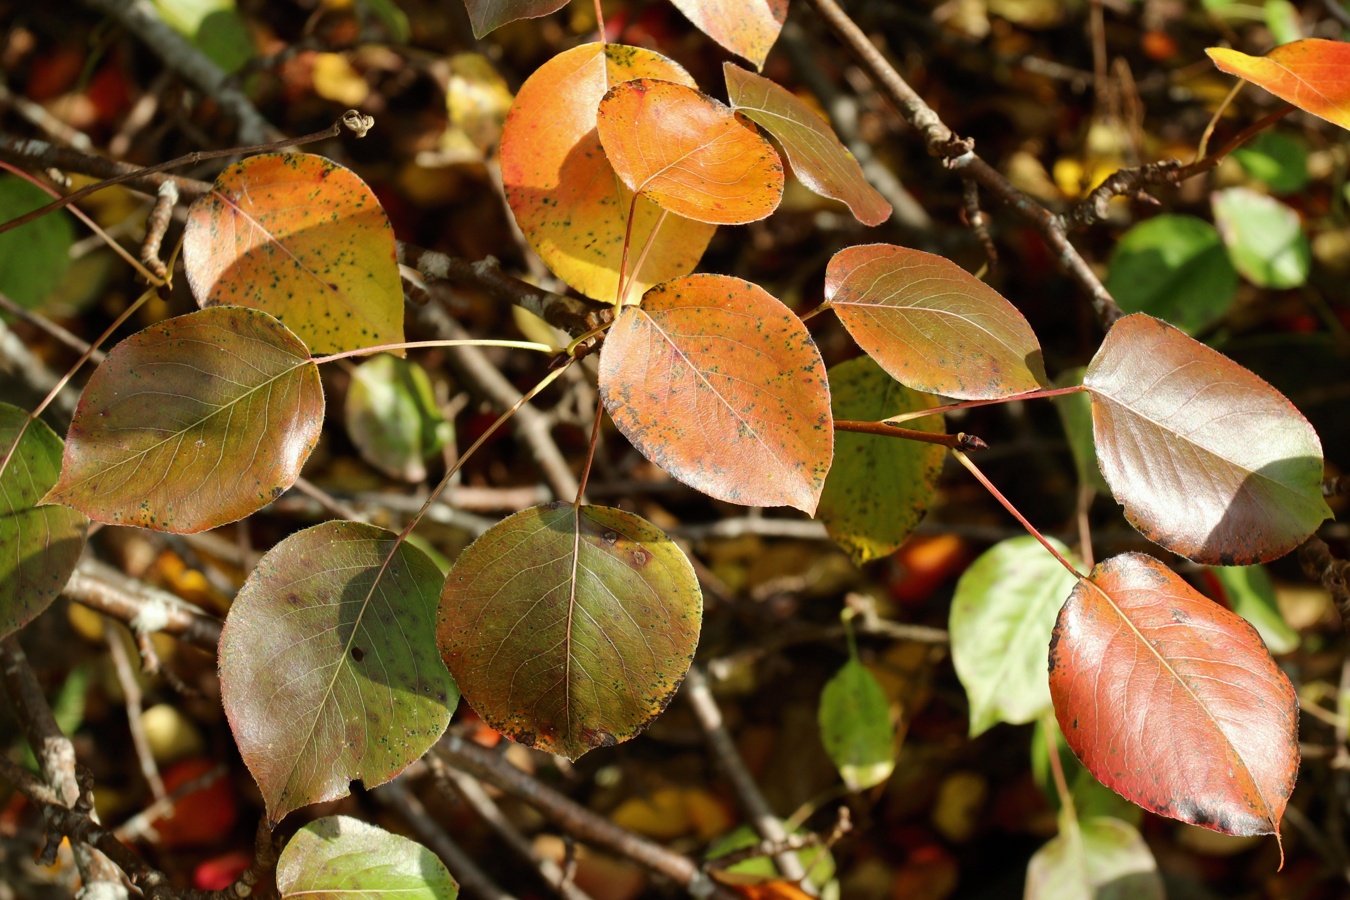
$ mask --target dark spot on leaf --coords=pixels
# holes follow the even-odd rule
[[[516,742],[528,747],[533,747],[537,739],[535,733],[530,731],[523,731],[511,736]]]
[[[355,662],[362,662],[365,656],[365,652],[360,648],[356,646],[352,646],[350,653],[352,658]]]

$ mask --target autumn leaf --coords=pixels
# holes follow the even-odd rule
[[[1220,70],[1252,82],[1301,109],[1344,128],[1350,128],[1350,42],[1310,38],[1277,46],[1263,57],[1254,57],[1233,49],[1209,48],[1205,51]]]
[[[728,50],[753,62],[757,68],[761,68],[782,27],[788,13],[788,0],[672,0],[675,6],[702,31]]]

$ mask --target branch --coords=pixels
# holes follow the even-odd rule
[[[896,438],[939,445],[955,450],[967,451],[987,449],[987,444],[977,436],[961,432],[953,434],[937,433],[905,428],[888,424],[884,422],[874,422],[847,420],[835,420],[834,424],[835,430]]]
[[[127,624],[135,633],[163,631],[215,655],[222,626],[218,619],[195,610],[175,595],[129,577],[113,566],[93,559],[83,559],[62,591],[68,598],[103,614]]]
[[[1305,574],[1322,585],[1331,595],[1339,612],[1346,631],[1350,633],[1350,561],[1342,560],[1335,557],[1326,543],[1315,535],[1307,539],[1298,549],[1298,558]]]

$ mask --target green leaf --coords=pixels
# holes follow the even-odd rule
[[[31,420],[25,410],[0,402],[0,602],[0,637],[17,630],[41,613],[61,591],[78,562],[85,543],[88,519],[76,510],[61,506],[38,506],[41,499],[57,481],[62,456],[62,441],[42,420]]]
[[[453,430],[436,403],[430,379],[421,365],[382,353],[355,368],[346,396],[345,415],[348,434],[365,460],[392,477],[416,483],[428,477],[424,460],[442,448],[453,435]]]
[[[894,552],[913,531],[934,500],[946,450],[942,446],[892,438],[839,431],[835,436],[835,459],[828,474],[817,512],[833,539],[859,565]],[[836,365],[828,371],[833,416],[837,420],[877,421],[892,416],[934,407],[936,398],[911,390],[893,380],[872,358],[864,356]],[[905,423],[909,427],[938,434],[944,433],[942,416],[936,415]]]
[[[813,882],[820,886],[820,897],[824,900],[832,894],[838,898],[838,885],[835,881],[836,863],[828,848],[818,845],[803,848],[794,852],[804,871],[808,872]],[[717,838],[710,844],[704,856],[709,861],[759,844],[763,840],[751,825],[744,824]],[[780,877],[773,858],[765,856],[756,856],[722,869],[729,874],[747,876],[764,879],[772,879]],[[808,832],[800,830],[794,833],[802,836]]]
[[[302,897],[306,900],[367,900],[374,896],[395,900],[454,900],[458,895],[458,885],[435,854],[416,842],[351,817],[329,816],[307,824],[292,837],[278,858],[276,876],[277,887],[283,900]]]
[[[1099,493],[1110,497],[1110,492],[1098,464],[1093,437],[1090,395],[1086,391],[1056,396],[1052,401],[1060,417],[1080,483],[1091,487]],[[1081,367],[1063,372],[1054,382],[1055,388],[1081,384],[1085,369]]]
[[[237,307],[219,307],[171,319],[144,330],[115,346],[87,383],[68,434],[59,481],[41,502],[73,506],[97,521],[181,533],[197,532],[239,519],[267,505],[295,482],[321,431],[324,405],[318,370],[300,340],[268,313]]]
[[[445,730],[459,695],[437,653],[434,628],[441,573],[424,554],[383,529],[359,523],[329,522],[294,533],[264,555],[234,601],[221,636],[220,653],[221,697],[240,753],[259,784],[271,824],[301,806],[346,795],[353,779],[369,788],[390,780],[424,753]]]
[[[1300,643],[1299,634],[1288,625],[1278,607],[1274,588],[1267,570],[1261,565],[1214,567],[1207,569],[1217,580],[1231,608],[1254,626],[1272,653],[1281,654],[1294,651]]]
[[[380,21],[388,33],[391,43],[398,44],[407,44],[411,37],[409,20],[407,16],[394,0],[360,0],[361,4]]]
[[[1304,37],[1302,20],[1298,8],[1287,0],[1265,0],[1263,10],[1265,22],[1277,45],[1292,43]]]
[[[1297,287],[1307,280],[1311,263],[1311,251],[1297,212],[1279,201],[1246,188],[1234,187],[1213,194],[1214,216],[1233,263],[1239,273],[1259,287],[1282,289]]]
[[[236,7],[235,0],[153,0],[161,19],[190,40],[224,71],[233,73],[242,67],[256,52],[251,36]]]
[[[441,653],[469,703],[495,729],[521,743],[575,759],[594,747],[609,746],[633,737],[666,708],[688,669],[698,639],[703,601],[693,568],[681,550],[659,529],[635,515],[615,509],[558,502],[525,510],[498,523],[465,549],[444,584],[437,629]]]
[[[1122,237],[1112,256],[1105,285],[1125,313],[1144,312],[1167,320],[1186,333],[1192,334],[1206,327],[1227,313],[1236,295],[1238,277],[1217,229],[1201,219],[1180,215],[1161,215],[1136,225]]]
[[[889,705],[883,690],[875,677],[854,655],[827,683],[821,695],[818,717],[823,742],[849,790],[860,791],[881,783],[891,776],[895,763],[894,733],[890,719]]]
[[[949,628],[954,666],[970,700],[970,736],[976,736],[999,722],[1022,724],[1036,720],[1051,708],[1046,659],[1057,613],[1078,581],[1030,535],[1004,540],[981,555],[959,579],[952,604]],[[1063,545],[1051,541],[1071,562],[1078,562]]]
[[[1077,836],[1070,829],[1050,841],[1034,854],[1028,866],[1024,900],[1155,900],[1163,900],[1165,893],[1156,863],[1142,837],[1134,827],[1118,819],[1097,817],[1084,819],[1077,827]]]
[[[0,292],[26,308],[36,308],[57,288],[70,264],[69,252],[75,236],[68,212],[59,210],[0,235]],[[53,199],[42,189],[20,177],[6,174],[0,177],[0,222],[9,221],[45,205]]]
[[[1311,180],[1308,169],[1308,151],[1302,142],[1291,136],[1280,132],[1263,132],[1231,154],[1253,179],[1263,182],[1273,194],[1280,195],[1296,193],[1305,189]]]

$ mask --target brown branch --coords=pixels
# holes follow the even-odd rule
[[[1305,575],[1321,584],[1331,595],[1341,617],[1343,626],[1350,634],[1350,561],[1342,560],[1335,557],[1326,543],[1315,535],[1307,539],[1298,549],[1298,557]]]
[[[220,638],[221,623],[218,619],[194,610],[176,596],[129,577],[113,566],[93,559],[85,559],[80,562],[63,591],[67,598],[129,625],[134,632],[146,631],[167,633],[214,654]]]
[[[171,221],[174,208],[179,201],[179,195],[175,182],[165,181],[160,186],[153,206],[147,218],[146,226],[147,232],[141,248],[140,259],[147,268],[163,281],[168,279],[168,270],[160,255],[163,239]]]
[[[987,444],[977,436],[961,432],[953,434],[936,433],[890,425],[884,422],[873,422],[849,420],[835,420],[834,426],[837,431],[842,431],[898,438],[943,446],[955,450],[967,451],[987,449]]]
[[[996,268],[998,261],[998,253],[989,229],[990,220],[980,207],[979,186],[973,179],[963,178],[963,208],[968,226],[974,231],[984,250],[990,269]]]

